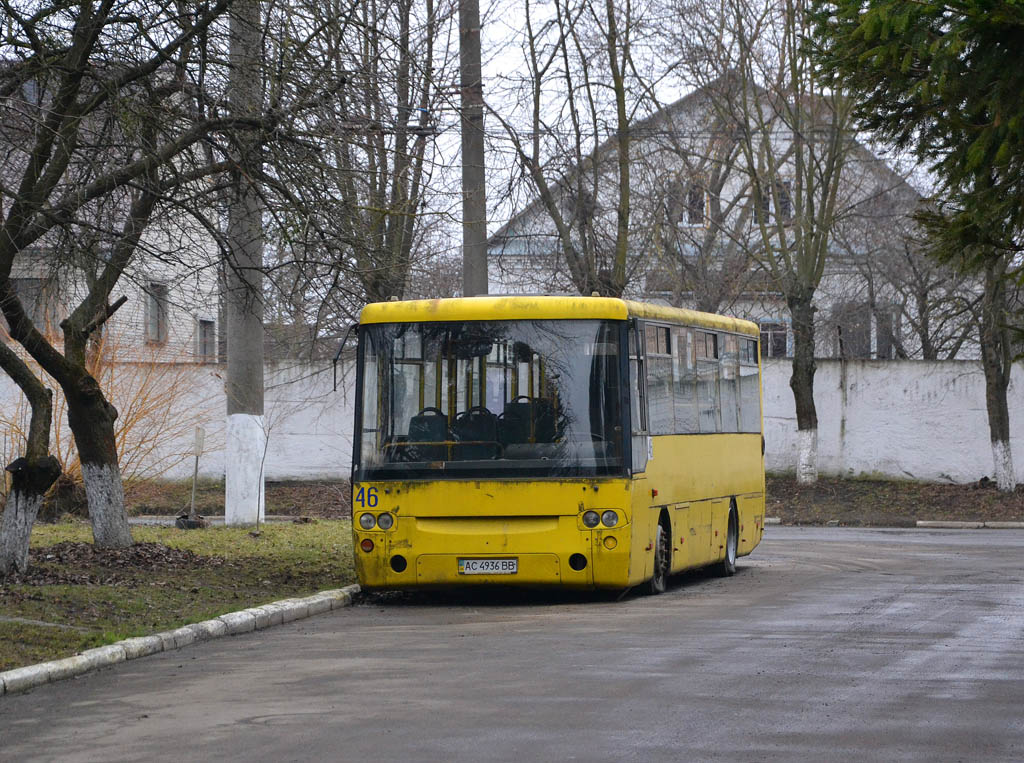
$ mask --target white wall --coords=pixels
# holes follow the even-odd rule
[[[267,430],[266,476],[271,480],[349,477],[351,459],[354,383],[351,359],[339,364],[339,391],[333,392],[332,364],[328,361],[267,364],[264,424]],[[154,426],[137,425],[131,429],[132,453],[145,453],[141,470],[136,462],[131,468],[141,475],[183,478],[192,475],[194,432],[197,425],[205,429],[205,443],[199,466],[201,477],[224,478],[226,404],[224,385],[225,366],[214,364],[125,364],[124,377],[137,378],[139,368],[149,368],[166,375],[164,381],[148,381],[148,423],[160,422]],[[28,410],[15,385],[0,372],[0,456],[5,464],[18,455],[20,448],[14,428],[27,428]],[[115,401],[124,419],[146,401],[120,390],[121,399]],[[67,423],[61,420],[62,438],[67,441]],[[131,458],[126,451],[121,459],[123,467]],[[160,405],[151,404],[158,397]]]
[[[984,378],[980,365],[972,361],[858,361],[818,360],[814,386],[819,425],[819,469],[822,474],[849,476],[859,475],[963,483],[994,475],[985,402]],[[767,468],[772,471],[794,471],[796,458],[796,425],[793,395],[789,385],[791,361],[781,359],[764,363],[764,401]],[[1024,482],[1024,364],[1015,364],[1008,395],[1011,420],[1011,448],[1016,459],[1017,482]]]
[[[351,466],[354,384],[351,360],[340,366],[338,392],[333,391],[332,365],[329,361],[312,363],[296,361],[268,364],[265,373],[265,403],[264,424],[267,430],[266,477],[271,480],[334,478],[348,478]],[[200,464],[200,475],[220,479],[224,474],[224,433],[226,414],[226,402],[222,377],[226,370],[225,366],[197,366],[195,391],[189,404],[204,407],[202,424],[206,430],[206,442]],[[191,476],[192,462],[189,458],[169,472],[168,477]],[[191,448],[191,438],[187,437],[170,447],[184,453]]]
[[[932,481],[972,482],[993,472],[984,395],[984,381],[980,366],[970,361],[855,361],[819,360],[814,392],[819,415],[819,456],[822,475],[874,475]],[[269,479],[346,478],[350,472],[354,378],[350,359],[339,368],[339,391],[333,392],[330,362],[268,365],[266,403],[268,442],[266,472]],[[163,440],[148,459],[163,458],[174,465],[164,476],[185,477],[191,473],[192,427],[198,423],[206,427],[206,448],[200,463],[201,475],[220,478],[224,470],[223,434],[225,417],[222,365],[177,366],[175,381],[182,389],[169,419],[179,425],[174,437]],[[764,368],[766,460],[771,471],[793,471],[796,457],[794,404],[789,384],[790,364],[788,360],[768,360]],[[1016,460],[1017,482],[1024,482],[1024,365],[1016,364],[1010,389],[1011,443]],[[7,415],[20,406],[17,389],[0,374],[0,414]],[[0,446],[8,442],[7,459],[12,458],[10,432],[0,432]],[[151,444],[154,438],[147,434],[143,444]]]

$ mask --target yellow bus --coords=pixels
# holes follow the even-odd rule
[[[669,574],[714,564],[726,576],[736,570],[736,558],[750,553],[763,537],[764,477],[758,326],[738,319],[612,298],[504,296],[375,303],[363,308],[359,328],[352,486],[356,569],[360,583],[370,589],[477,584],[623,589],[643,584],[653,593],[663,592]]]

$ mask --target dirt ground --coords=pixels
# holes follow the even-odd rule
[[[265,510],[267,515],[302,516],[336,519],[349,518],[351,514],[349,485],[346,481],[308,481],[270,482],[266,483]],[[126,485],[126,503],[129,515],[177,515],[188,511],[191,503],[191,482],[146,481]],[[196,511],[203,516],[224,516],[224,486],[222,482],[201,481],[196,488]]]
[[[917,520],[1024,521],[1024,485],[1018,485],[1015,493],[1003,494],[996,490],[993,483],[960,485],[861,479],[821,478],[815,485],[801,486],[790,476],[769,476],[767,480],[767,516],[780,518],[783,524],[891,527],[913,526]],[[266,493],[266,511],[267,515],[336,519],[351,518],[349,482],[341,481],[268,482]],[[190,482],[146,481],[126,485],[126,503],[130,516],[151,515],[176,516],[189,511],[192,493]],[[209,517],[223,516],[223,482],[202,481],[197,485],[195,501],[198,514]],[[84,514],[84,495],[81,510],[72,513]]]
[[[913,526],[917,520],[995,521],[1024,521],[1024,485],[1018,485],[1015,493],[1001,494],[992,483],[961,485],[858,479],[821,478],[815,485],[798,485],[793,477],[768,477],[766,515],[779,517],[783,524],[802,525],[823,525],[837,522],[840,526],[889,527]]]
[[[769,476],[767,483],[767,516],[778,516],[787,525],[824,525],[837,522],[843,526],[913,526],[917,520],[1024,521],[1024,486],[1019,486],[1015,494],[1000,494],[991,483],[960,485],[857,479],[821,478],[816,485],[801,486],[790,476]],[[289,482],[267,483],[266,514],[328,518],[348,518],[351,514],[347,481],[333,482]],[[189,508],[190,483],[149,482],[131,486],[127,496],[130,514],[177,514]],[[223,514],[223,483],[207,482],[197,486],[197,509],[208,517]]]

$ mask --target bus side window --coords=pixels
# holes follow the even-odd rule
[[[629,382],[630,396],[632,469],[634,473],[644,471],[646,467],[648,448],[646,397],[646,384],[642,343],[638,334],[643,328],[639,321],[631,321],[629,332],[629,365],[630,377]]]
[[[695,333],[696,345],[697,395],[700,433],[715,433],[721,431],[720,414],[719,385],[720,368],[718,358],[718,337],[714,332],[697,331]]]
[[[646,324],[646,351],[648,410],[648,425],[651,434],[672,434],[676,431],[674,417],[673,386],[673,366],[671,332],[670,327]]]
[[[719,345],[721,358],[720,377],[721,431],[732,433],[739,431],[739,411],[740,407],[739,390],[739,339],[736,335],[727,334],[720,337]]]
[[[740,386],[740,432],[757,433],[761,431],[760,391],[758,380],[758,358],[756,341],[751,339],[741,339]]]
[[[367,340],[364,346],[363,396],[362,425],[360,451],[360,457],[365,463],[374,464],[379,461],[379,455],[381,435],[379,388],[379,374],[380,368],[375,348],[371,342]]]
[[[676,332],[676,352],[674,356],[673,383],[673,394],[675,429],[676,434],[693,434],[699,432],[696,396],[697,381],[693,355],[693,329],[679,328]]]

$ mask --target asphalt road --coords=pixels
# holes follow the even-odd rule
[[[616,601],[530,595],[388,596],[293,624],[134,661],[88,676],[0,699],[0,760],[437,760],[454,761],[511,760],[885,760],[1024,760],[1024,531],[904,531],[769,527],[766,539],[731,580],[693,574],[675,582],[665,595]]]

